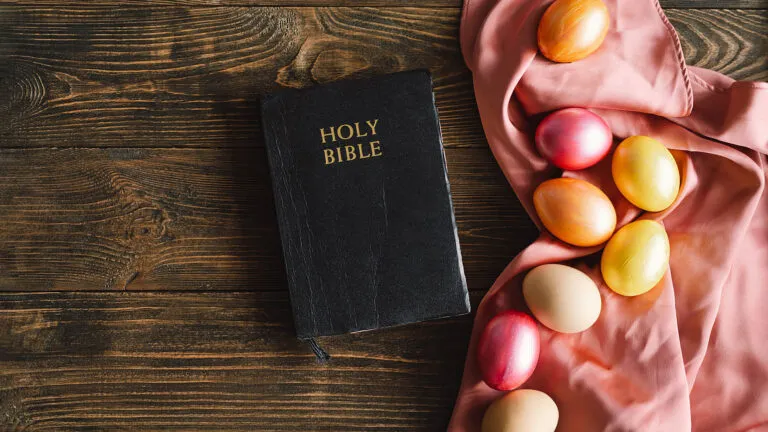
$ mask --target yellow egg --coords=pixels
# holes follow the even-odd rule
[[[559,418],[559,411],[554,401],[545,393],[536,390],[522,389],[508,393],[492,403],[486,411],[483,419],[481,432],[551,432],[555,431]]]
[[[649,220],[640,220],[628,224],[618,230],[608,242],[603,252],[601,263],[602,275],[608,287],[617,293],[626,296],[634,296],[642,294],[650,290],[661,280],[668,268],[670,249],[669,239],[664,228],[660,223]]]
[[[558,264],[546,264],[537,267],[530,271],[523,280],[523,292],[526,303],[536,318],[543,324],[553,330],[563,333],[574,333],[583,331],[590,327],[597,319],[601,310],[601,297],[597,287],[590,277],[575,268]]]
[[[678,195],[680,184],[680,174],[676,163],[671,153],[658,140],[645,136],[632,136],[622,141],[616,148],[612,161],[612,173],[614,181],[621,193],[634,205],[644,210],[655,212],[663,210],[670,206]]]

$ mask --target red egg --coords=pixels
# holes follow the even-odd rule
[[[545,158],[558,167],[565,170],[580,170],[592,166],[602,159],[610,150],[612,142],[612,134],[609,127],[601,117],[583,108],[565,108],[548,115],[537,127],[535,136],[536,150]]]
[[[540,348],[540,341],[536,322],[527,314],[516,311],[506,311],[496,316],[488,323],[480,337],[477,354],[478,363],[482,374],[483,380],[492,388],[503,391],[513,390],[521,385],[530,377],[534,370],[538,360]]]

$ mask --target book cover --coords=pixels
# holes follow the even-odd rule
[[[379,328],[465,314],[470,310],[437,113],[433,98],[431,77],[427,71],[409,71],[362,80],[343,81],[300,90],[287,90],[263,97],[262,120],[293,312],[298,337],[303,339]]]

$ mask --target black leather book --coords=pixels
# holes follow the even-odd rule
[[[267,96],[262,100],[262,119],[272,178],[278,219],[297,334],[301,339],[373,329],[468,313],[470,309],[453,211],[438,119],[433,97],[431,77],[427,71],[409,71],[363,80],[342,81],[301,90],[287,90]]]

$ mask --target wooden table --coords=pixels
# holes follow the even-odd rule
[[[457,390],[471,327],[471,316],[380,331],[322,339],[321,344],[335,356],[330,364],[319,365],[306,345],[295,340],[258,114],[259,96],[282,86],[299,87],[338,79],[427,67],[433,72],[468,282],[475,307],[502,267],[537,235],[495,163],[485,141],[474,101],[470,74],[463,64],[457,41],[460,0],[191,0],[91,1],[83,8],[74,1],[0,0],[0,390],[0,431],[192,430],[293,431],[323,430],[444,431]],[[662,3],[681,37],[687,61],[743,79],[768,79],[766,30],[768,13],[765,0],[668,0]]]

